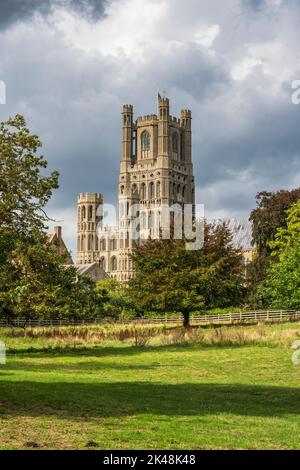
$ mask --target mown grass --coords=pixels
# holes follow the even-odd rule
[[[120,327],[113,327],[104,334],[100,327],[88,327],[88,331],[77,329],[53,331],[18,331],[0,330],[0,338],[8,347],[7,365],[0,367],[0,449],[36,448],[41,449],[83,449],[93,445],[103,449],[297,449],[300,445],[300,388],[300,366],[294,366],[291,361],[291,344],[300,334],[299,324],[284,324],[226,328],[193,329],[185,335],[181,329],[166,329],[162,327],[141,328],[140,335],[146,334],[147,340],[143,347],[135,346],[137,333],[135,326],[127,326],[127,334]]]

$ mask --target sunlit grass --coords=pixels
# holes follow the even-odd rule
[[[1,329],[0,340],[4,340],[8,348],[7,364],[0,367],[0,448],[81,449],[91,442],[103,449],[130,449],[141,448],[190,449],[277,448],[284,449],[299,448],[300,422],[300,366],[294,366],[291,361],[291,343],[299,337],[299,324],[261,325],[243,327],[192,329],[184,334],[183,330],[153,326],[147,342],[143,347],[136,347],[133,326],[127,326],[132,333],[119,340],[120,326],[113,327],[104,337],[96,335],[104,332],[98,327],[88,327],[88,332],[82,329],[68,329],[57,332],[34,331],[27,334]]]

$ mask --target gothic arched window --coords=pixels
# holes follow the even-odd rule
[[[180,160],[183,161],[184,161],[184,142],[182,134],[181,133],[180,140]]]
[[[151,229],[153,228],[153,221],[154,217],[153,216],[153,212],[150,210],[148,214],[148,228]]]
[[[105,272],[106,266],[106,262],[104,257],[103,256],[100,260],[100,266]]]
[[[173,152],[178,154],[178,147],[179,149],[178,140],[178,133],[176,132],[174,132],[172,136],[172,148]]]
[[[86,210],[84,205],[82,208],[82,219],[83,221],[86,217]]]
[[[135,184],[133,184],[132,189],[132,195],[135,196],[137,195],[138,190],[137,189],[137,185]]]
[[[116,257],[112,257],[111,260],[111,269],[112,271],[116,271],[117,269],[117,259]]]
[[[88,251],[92,251],[93,249],[93,235],[89,235],[88,238]]]
[[[141,136],[141,145],[142,151],[146,151],[150,150],[150,136],[149,132],[145,131],[144,131]]]
[[[128,248],[129,246],[129,233],[130,232],[126,231],[125,246],[125,248]]]
[[[150,199],[154,199],[155,195],[154,184],[154,182],[151,182],[149,186],[149,197]]]
[[[81,251],[84,251],[85,249],[85,237],[86,236],[82,235],[81,240]]]
[[[146,214],[145,212],[141,212],[140,217],[140,221],[141,229],[146,229],[147,227],[146,218]]]
[[[111,250],[116,250],[117,248],[117,240],[114,238],[112,238],[111,241]]]
[[[88,208],[88,220],[92,220],[93,214],[93,207],[90,205]]]
[[[159,198],[161,197],[161,184],[159,180],[156,185],[156,197]]]
[[[105,251],[106,249],[106,242],[105,238],[101,238],[100,241],[100,251]]]
[[[141,199],[146,199],[146,184],[144,183],[142,183],[141,188]]]

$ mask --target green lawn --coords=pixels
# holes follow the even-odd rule
[[[7,340],[11,349],[5,366],[0,366],[0,449],[21,449],[36,445],[42,449],[83,449],[91,440],[102,449],[293,449],[300,449],[300,366],[294,366],[291,361],[291,349],[286,345],[275,343],[229,347],[217,345],[164,346],[155,344],[142,348],[117,342],[113,345],[93,345],[89,348],[64,351],[43,349],[44,345],[32,352],[27,342],[19,339],[18,350],[14,339],[13,348]],[[300,325],[287,326],[278,328],[292,329],[296,337]]]

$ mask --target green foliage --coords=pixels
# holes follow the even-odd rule
[[[5,264],[0,269],[0,282],[1,286],[0,299],[0,314],[4,315],[13,325],[15,319],[20,317],[25,320],[61,316],[70,316],[75,317],[94,312],[95,308],[94,284],[88,279],[82,278],[77,279],[76,270],[72,267],[63,267],[64,258],[56,254],[52,247],[48,245],[45,237],[36,234],[31,240],[17,239],[15,249]]]
[[[124,318],[131,318],[135,316],[135,313],[133,309],[133,304],[130,297],[127,289],[114,278],[105,278],[97,282],[95,289],[96,299],[98,305],[99,313],[106,317],[118,318],[120,316]]]
[[[168,313],[183,313],[185,326],[189,325],[189,315],[207,309],[237,305],[241,302],[244,290],[242,286],[243,270],[240,253],[232,247],[232,235],[226,225],[219,226],[205,225],[205,241],[203,249],[192,251],[186,250],[184,241],[178,240],[149,240],[144,244],[136,249],[133,255],[133,260],[136,272],[135,278],[131,281],[129,291],[138,312],[141,316],[145,312]]]
[[[25,236],[37,230],[41,231],[48,219],[43,209],[51,197],[53,189],[58,188],[58,172],[54,171],[49,176],[45,176],[41,173],[47,168],[47,162],[37,154],[42,144],[38,137],[30,134],[23,116],[18,115],[5,122],[0,123],[0,215],[1,226],[0,233],[1,246],[6,244],[2,237],[4,233],[8,237],[10,231]]]
[[[300,199],[300,188],[293,190],[282,190],[275,192],[261,192],[256,195],[257,207],[252,211],[249,219],[253,225],[253,242],[257,250],[257,254],[252,262],[248,267],[247,271],[248,283],[248,291],[249,301],[256,306],[262,301],[260,294],[257,290],[259,285],[266,279],[266,275],[271,259],[271,249],[270,242],[274,241],[276,233],[279,228],[286,228],[287,224],[287,211],[294,203]]]
[[[42,145],[38,137],[30,134],[23,117],[19,115],[0,124],[0,314],[13,323],[16,317],[22,317],[25,321],[31,318],[68,315],[76,316],[91,313],[95,310],[95,296],[93,283],[86,279],[77,279],[76,269],[62,267],[65,258],[56,255],[54,251],[47,243],[45,232],[45,223],[49,220],[44,210],[45,206],[51,197],[53,189],[58,188],[58,174],[55,170],[48,176],[43,175],[43,171],[47,168],[47,162],[37,153]]]
[[[264,256],[269,256],[271,252],[270,242],[274,241],[278,228],[286,228],[287,224],[287,210],[296,202],[300,199],[300,188],[293,190],[282,190],[275,192],[266,192],[266,191],[258,193],[256,197],[257,207],[251,212],[250,219],[253,225],[253,241],[257,249],[258,254]]]
[[[267,272],[267,279],[265,284],[260,288],[259,293],[271,307],[277,308],[296,309],[300,309],[300,199],[287,213],[287,228],[279,228],[274,241],[270,243],[271,254],[273,261]]]

